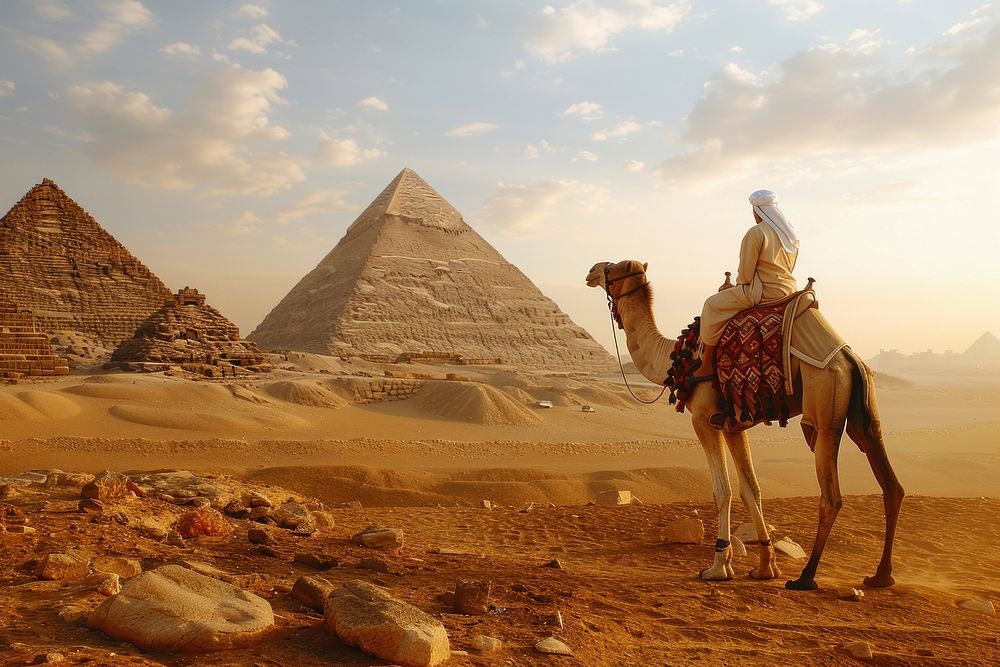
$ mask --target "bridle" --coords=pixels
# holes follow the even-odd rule
[[[630,387],[625,374],[618,344],[615,326],[619,329],[624,329],[623,324],[617,307],[616,300],[626,297],[636,292],[649,284],[645,271],[641,271],[614,278],[608,277],[608,270],[607,265],[604,269],[604,287],[607,296],[608,306],[612,321],[612,334],[615,344],[616,353],[622,377],[626,387],[632,397],[637,401],[644,404],[653,404],[663,396],[667,387],[664,385],[657,397],[651,400],[645,400],[637,396]],[[613,293],[612,285],[637,276],[642,276],[643,280],[637,285],[627,291],[617,294]]]

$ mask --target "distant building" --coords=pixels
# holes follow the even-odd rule
[[[887,373],[898,373],[955,370],[961,370],[978,372],[985,371],[1000,371],[1000,339],[989,332],[985,332],[966,350],[960,354],[948,349],[942,353],[936,353],[930,349],[909,355],[902,354],[896,349],[880,349],[880,353],[869,360],[869,364],[876,370]]]

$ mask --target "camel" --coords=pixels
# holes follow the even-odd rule
[[[802,431],[814,455],[820,494],[818,530],[811,555],[798,578],[786,582],[785,587],[796,591],[817,589],[815,577],[823,549],[842,504],[837,463],[839,448],[844,430],[866,455],[884,497],[885,535],[881,559],[874,575],[863,579],[866,586],[875,588],[893,586],[892,551],[896,527],[904,492],[891,467],[879,426],[872,371],[848,349],[843,349],[822,370],[793,358],[792,372],[796,379],[794,395],[789,397],[793,416],[802,415]],[[709,416],[716,411],[720,391],[710,382],[697,383],[688,404],[696,434],[706,453],[718,515],[718,531],[714,564],[699,573],[701,579],[713,581],[733,579],[730,515],[732,492],[723,444],[727,445],[737,469],[740,496],[753,521],[760,547],[759,566],[749,571],[749,578],[765,580],[781,576],[763,515],[760,486],[755,475],[746,428],[728,426],[720,431],[709,423]],[[620,316],[630,355],[640,373],[656,385],[663,385],[671,364],[669,356],[676,341],[663,336],[657,328],[652,311],[652,290],[646,276],[647,265],[633,259],[615,263],[596,263],[586,278],[588,287],[602,287]],[[870,396],[862,396],[866,377]]]

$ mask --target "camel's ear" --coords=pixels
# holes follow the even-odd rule
[[[646,271],[648,267],[648,263],[643,263],[643,271]]]

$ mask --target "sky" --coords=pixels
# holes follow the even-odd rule
[[[814,277],[822,311],[852,346],[867,357],[882,349],[962,351],[987,329],[1000,335],[1000,221],[992,196],[1000,191],[1000,6],[961,0],[589,0],[550,3],[506,0],[202,2],[198,0],[5,0],[0,6],[0,209],[6,210],[45,176],[53,179],[173,289],[193,285],[247,334],[337,242],[354,219],[403,167],[411,167],[463,213],[466,221],[607,347],[613,345],[603,294],[582,282],[595,261],[648,261],[660,329],[675,336],[737,264],[740,239],[753,221],[747,198],[753,189],[771,189],[802,240],[796,278]]]

